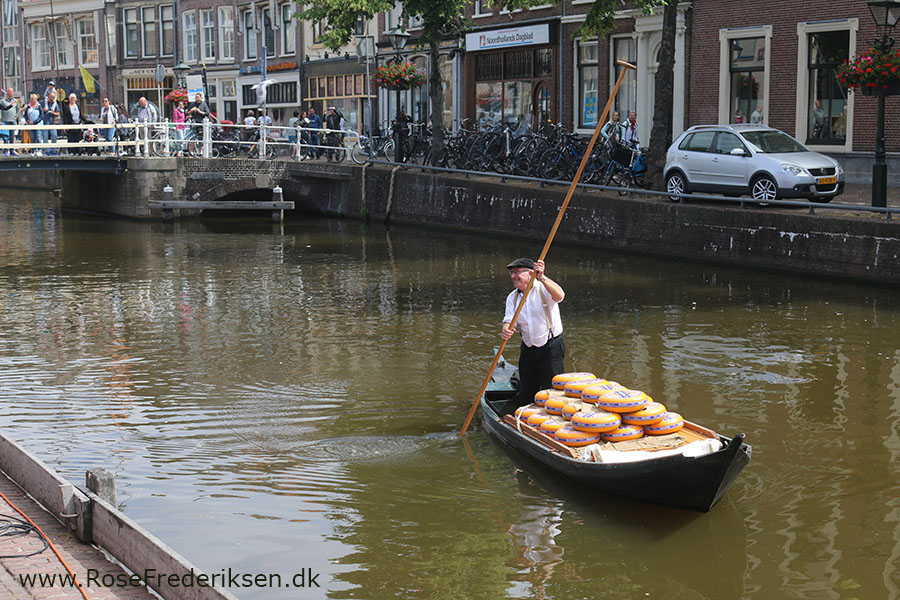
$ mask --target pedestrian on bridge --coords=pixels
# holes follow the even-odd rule
[[[10,87],[6,89],[6,95],[0,101],[0,122],[5,125],[16,125],[19,112],[19,105],[18,100],[14,95],[14,90]],[[16,133],[14,129],[1,129],[0,135],[7,144],[15,143],[16,137]],[[14,149],[9,149],[5,151],[5,155],[10,156],[15,156],[19,153]]]
[[[112,143],[115,137],[115,126],[118,120],[118,112],[115,105],[111,104],[108,98],[103,98],[101,110],[99,119],[100,123],[106,126],[101,129],[102,134],[106,141]],[[116,151],[111,145],[108,150],[111,154]]]
[[[29,98],[29,102],[22,110],[22,114],[26,125],[43,125],[43,112],[39,103],[37,94],[30,94]],[[43,144],[43,130],[33,130],[33,134],[29,141],[39,144]],[[32,148],[34,155],[39,156],[42,154],[40,147]]]
[[[68,102],[64,102],[61,107],[62,120],[63,124],[68,125],[80,124],[83,121],[78,103],[76,94],[71,93],[68,98]],[[83,134],[82,129],[66,129],[66,137],[69,144],[79,144],[82,140]],[[75,147],[67,151],[72,154],[83,154],[82,148]]]
[[[60,108],[57,99],[57,94],[55,90],[51,90],[42,105],[43,115],[43,125],[56,125],[60,116]],[[50,141],[55,147],[49,148],[46,153],[48,155],[58,155],[59,151],[55,146],[58,140],[58,134],[56,129],[45,130],[45,136],[44,141]]]

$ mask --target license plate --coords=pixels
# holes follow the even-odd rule
[[[817,179],[817,184],[820,185],[836,184],[838,178],[834,177],[821,177]]]

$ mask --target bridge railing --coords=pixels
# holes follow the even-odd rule
[[[127,152],[146,157],[154,156],[159,157],[185,155],[208,157],[222,157],[237,156],[243,152],[254,158],[270,159],[279,154],[287,154],[298,160],[324,155],[339,161],[350,161],[350,150],[359,140],[359,134],[351,130],[334,130],[326,128],[314,128],[216,123],[206,119],[202,122],[175,123],[167,120],[150,123],[138,123],[50,125],[36,125],[0,124],[0,155],[27,153],[53,155],[63,152],[70,154],[96,153],[123,154]],[[66,134],[70,131],[78,131],[80,140],[69,141]],[[28,132],[31,141],[22,141],[23,132]],[[57,141],[51,139],[54,133]]]
[[[55,155],[64,151],[78,154],[107,152],[113,154],[120,154],[133,147],[135,155],[149,155],[148,132],[151,124],[143,123],[118,123],[110,125],[104,124],[82,123],[83,124],[34,125],[0,124],[0,158],[11,155],[25,153]],[[80,139],[75,141],[69,141],[66,133],[71,131],[78,131]],[[24,131],[27,132],[31,141],[22,141]],[[107,130],[113,130],[112,140],[107,139]]]

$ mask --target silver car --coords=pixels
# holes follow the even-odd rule
[[[763,202],[776,199],[805,198],[819,202],[827,202],[844,192],[844,171],[835,159],[809,150],[798,141],[780,130],[756,124],[732,124],[734,125],[694,126],[682,133],[669,148],[666,155],[665,178],[667,190],[677,202],[678,194],[701,192],[729,195],[750,195],[756,200]]]

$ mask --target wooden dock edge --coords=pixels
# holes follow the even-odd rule
[[[238,600],[235,596],[225,590],[201,585],[203,571],[193,565],[175,551],[116,508],[91,492],[78,489],[35,456],[0,433],[0,470],[56,518],[74,532],[80,541],[96,544],[139,577],[150,572],[159,578],[151,588],[165,600]],[[170,586],[163,578],[178,578],[177,586]],[[189,580],[193,585],[185,585]]]

